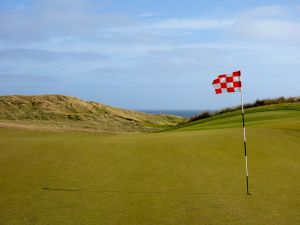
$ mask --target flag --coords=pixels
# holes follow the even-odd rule
[[[227,75],[226,74],[220,75],[213,81],[212,85],[214,86],[216,94],[219,94],[229,92],[241,92],[241,88],[242,86],[240,77],[241,75],[240,71],[236,71],[231,74]]]
[[[242,117],[242,121],[244,137],[244,151],[245,157],[246,177],[246,190],[247,195],[250,195],[248,181],[248,161],[247,157],[246,136],[246,131],[244,117],[244,112],[243,99],[242,90],[241,73],[240,71],[236,71],[229,75],[225,74],[221,75],[218,75],[217,78],[213,80],[212,85],[213,85],[215,89],[215,93],[218,94],[230,92],[240,92],[241,94],[241,101]]]

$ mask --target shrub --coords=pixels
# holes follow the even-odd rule
[[[77,114],[73,114],[75,115],[67,115],[67,118],[71,120],[77,121],[81,120],[81,116]]]
[[[198,120],[207,118],[211,116],[212,116],[210,112],[206,111],[202,113],[194,116],[189,119],[189,122],[197,121]]]

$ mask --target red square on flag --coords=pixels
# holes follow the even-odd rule
[[[226,93],[231,92],[241,92],[242,83],[241,82],[241,78],[240,80],[241,75],[240,71],[236,71],[231,74],[228,75],[224,74],[220,75],[213,81],[212,85],[214,86],[216,94]]]

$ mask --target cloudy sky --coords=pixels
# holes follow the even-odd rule
[[[300,95],[300,0],[264,0],[213,0],[207,1],[193,0],[48,0],[0,0],[0,95],[23,94],[62,94],[75,96],[83,99],[96,101],[115,106],[132,109],[215,109],[239,104],[239,93],[215,96],[211,83],[217,74],[230,73],[237,70],[242,70],[245,101],[250,102],[258,98]]]

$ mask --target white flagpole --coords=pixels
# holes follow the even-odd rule
[[[248,165],[247,154],[246,137],[246,131],[244,119],[244,110],[243,101],[242,86],[241,89],[241,101],[242,117],[243,130],[244,136],[244,147],[245,161],[246,177],[246,191],[247,195],[250,195],[249,189],[248,178]]]

